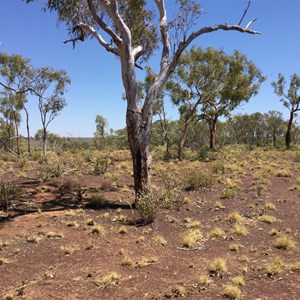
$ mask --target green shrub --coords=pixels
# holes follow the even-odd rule
[[[136,202],[136,207],[141,217],[142,221],[146,224],[151,223],[154,221],[157,214],[157,206],[158,202],[156,197],[152,194],[150,193],[148,194],[139,196]]]
[[[31,156],[32,160],[38,162],[38,163],[42,163],[44,160],[43,153],[40,151],[31,151]]]
[[[62,170],[60,164],[58,163],[55,165],[51,165],[44,163],[40,168],[39,173],[39,177],[42,182],[43,182],[51,178],[53,178],[60,177],[62,174]]]
[[[209,150],[205,148],[200,148],[198,151],[198,160],[203,161],[209,160],[208,159],[209,155]]]
[[[23,156],[19,158],[18,161],[18,165],[20,169],[20,170],[24,170],[24,169],[28,163],[28,158],[27,158]]]
[[[19,159],[11,153],[8,152],[2,149],[0,149],[0,159],[1,161],[10,162],[15,162]]]
[[[7,210],[11,205],[12,200],[15,198],[19,191],[19,188],[14,185],[10,183],[5,181],[2,179],[0,182],[0,208]]]
[[[110,161],[109,157],[105,156],[96,158],[93,164],[93,173],[97,175],[101,175],[106,173],[104,172],[106,172]]]
[[[300,163],[300,152],[299,151],[295,153],[294,160],[295,162]]]
[[[223,162],[217,161],[213,163],[212,166],[212,172],[218,174],[224,174],[225,172],[225,167]]]
[[[213,181],[212,174],[210,174],[206,171],[202,171],[198,172],[192,172],[186,176],[185,189],[188,190],[206,190],[211,188],[213,184]]]
[[[234,198],[234,197],[236,193],[236,189],[231,187],[225,187],[221,190],[220,195],[220,197],[226,199]]]
[[[190,148],[184,148],[182,155],[183,159],[190,161],[194,161],[198,160],[198,153],[192,149]]]

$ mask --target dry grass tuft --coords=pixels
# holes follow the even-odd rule
[[[237,276],[233,278],[232,277],[231,281],[233,285],[238,286],[244,286],[245,284],[245,282],[243,276]]]
[[[274,245],[277,249],[289,250],[295,248],[295,244],[293,240],[289,237],[284,235],[285,236],[281,236],[277,238],[276,239]]]
[[[270,262],[265,265],[266,274],[269,276],[273,276],[278,274],[281,273],[282,269],[283,262],[281,258],[280,257],[276,257],[273,261]]]
[[[274,216],[268,215],[263,215],[257,219],[261,222],[267,223],[268,224],[272,224],[276,222],[276,218]]]
[[[237,223],[236,223],[233,228],[232,231],[232,232],[236,234],[245,236],[246,235],[249,233],[247,229],[244,225]]]
[[[67,255],[68,255],[72,254],[75,250],[76,249],[72,246],[68,245],[64,246],[61,246],[60,248],[63,253]]]
[[[156,245],[165,246],[167,244],[167,240],[162,236],[158,235],[153,238],[154,242]]]
[[[232,223],[240,223],[244,221],[244,217],[240,215],[241,214],[237,211],[233,211],[235,212],[231,212],[228,217],[228,220]]]
[[[226,260],[222,258],[215,258],[210,265],[208,271],[209,269],[209,273],[213,276],[218,276],[222,277],[227,271],[227,267]]]
[[[0,257],[0,266],[3,265],[10,263],[10,260],[3,257]]]
[[[202,232],[200,230],[196,229],[191,229],[184,233],[184,234],[182,237],[182,243],[183,247],[190,248],[192,248],[196,246],[199,241],[203,236]]]
[[[149,258],[143,257],[141,260],[136,263],[136,268],[141,268],[157,262],[158,262],[158,259],[155,257],[151,257]]]
[[[182,285],[179,285],[179,284],[175,286],[172,290],[173,293],[175,297],[176,298],[185,296],[186,292],[186,288]]]
[[[101,235],[99,236],[104,236],[105,234],[105,230],[102,226],[98,225],[94,225],[96,226],[93,226],[91,233],[94,234]]]
[[[225,237],[225,233],[224,230],[218,227],[214,227],[209,233],[208,236],[211,238],[223,238]]]
[[[33,243],[37,243],[36,244],[40,242],[42,239],[42,237],[38,235],[34,234],[32,234],[27,237],[27,242]]]
[[[108,274],[93,282],[99,287],[99,288],[104,289],[104,288],[116,286],[120,284],[121,279],[121,275],[115,272],[112,272]]]
[[[228,285],[224,287],[223,295],[224,297],[231,300],[237,300],[241,299],[242,293],[240,289],[237,286],[233,285]]]

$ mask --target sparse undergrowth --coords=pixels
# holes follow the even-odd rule
[[[20,162],[1,168],[10,170],[9,183],[27,182],[21,186],[24,191],[11,201],[10,211],[0,211],[1,236],[0,241],[0,268],[1,273],[0,298],[6,295],[18,300],[22,289],[24,297],[35,299],[44,297],[65,299],[79,297],[90,299],[130,298],[134,300],[145,299],[183,298],[208,299],[216,298],[233,299],[259,299],[277,297],[284,299],[283,292],[289,290],[300,292],[300,288],[295,283],[299,274],[299,244],[297,212],[299,208],[298,190],[289,188],[294,183],[299,184],[300,172],[294,160],[294,153],[253,150],[245,151],[240,148],[214,153],[214,160],[155,162],[155,169],[165,173],[172,182],[172,192],[168,192],[170,186],[162,181],[161,176],[153,175],[152,182],[153,194],[142,196],[136,210],[132,205],[134,199],[131,164],[127,157],[125,162],[122,153],[111,154],[105,174],[95,174],[92,169],[99,154],[71,153],[66,158],[63,152],[55,158],[53,169],[59,161],[62,173],[59,177],[49,178],[43,183],[22,177],[14,181],[12,172],[16,166],[26,172],[32,167],[32,172],[37,171],[38,162],[27,159],[26,163]],[[287,170],[290,176],[277,175],[277,170]],[[27,214],[13,215],[25,208]],[[81,201],[77,201],[77,193],[80,189]]]

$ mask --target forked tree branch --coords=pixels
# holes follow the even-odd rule
[[[115,43],[117,45],[122,42],[122,39],[117,35],[115,31],[106,24],[101,17],[99,17],[92,2],[92,0],[88,0],[88,5],[91,13],[93,17],[96,22],[101,28],[103,30],[108,34],[109,34]]]
[[[119,12],[118,7],[116,0],[109,0],[111,1],[105,0],[98,0],[98,1],[107,12],[112,20],[117,29],[121,34],[122,40],[122,44],[123,46],[127,46],[131,45],[131,34],[130,30],[122,18]],[[120,45],[117,46],[121,46],[121,43]]]
[[[169,75],[174,71],[178,63],[178,61],[180,57],[183,52],[195,39],[201,35],[221,30],[228,31],[238,31],[242,33],[255,34],[261,34],[260,32],[251,30],[247,28],[242,27],[238,25],[219,24],[214,26],[204,27],[195,32],[194,32],[188,37],[186,41],[181,41],[178,47],[170,64],[169,69],[168,71]],[[253,20],[252,24],[255,21]]]

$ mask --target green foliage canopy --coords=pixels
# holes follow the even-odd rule
[[[207,118],[213,115],[227,115],[243,101],[248,101],[254,95],[256,95],[262,82],[265,79],[261,72],[246,56],[235,50],[233,55],[228,55],[222,50],[215,50],[211,48],[203,49],[193,47],[191,50],[183,55],[179,62],[178,69],[174,78],[168,85],[168,89],[170,90],[173,103],[179,106],[181,114],[189,113],[194,105],[202,105],[201,109],[202,111],[201,117]]]

